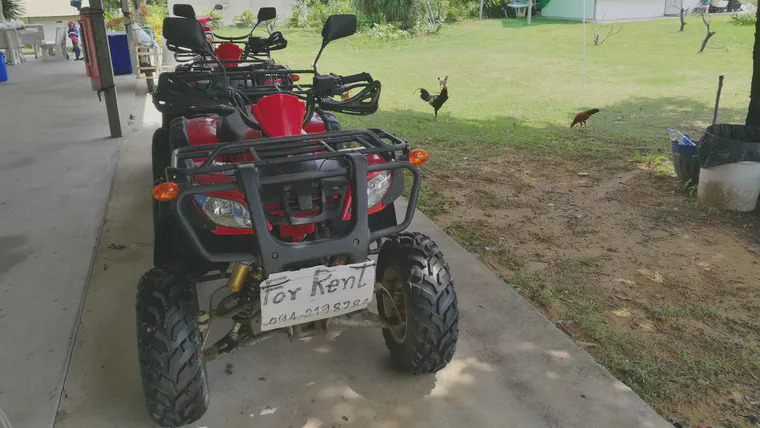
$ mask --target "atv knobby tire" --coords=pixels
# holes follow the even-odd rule
[[[171,158],[171,153],[169,131],[163,127],[156,130],[153,135],[152,142],[152,165],[153,179],[154,183],[164,177],[166,168],[170,166]]]
[[[453,283],[449,268],[436,244],[427,236],[417,233],[401,233],[385,242],[380,250],[377,264],[376,279],[392,292],[394,287],[388,283],[396,283],[395,287],[401,311],[389,307],[387,294],[378,290],[377,299],[379,312],[393,325],[394,321],[403,328],[402,312],[405,318],[405,326],[403,336],[388,329],[383,329],[383,335],[395,365],[413,374],[432,373],[444,368],[453,357],[458,337],[458,316],[457,301]],[[400,314],[395,320],[387,315],[393,313]]]
[[[180,427],[195,421],[204,414],[208,406],[208,389],[206,367],[202,357],[202,336],[198,324],[198,305],[194,281],[188,276],[176,269],[153,268],[141,278],[137,291],[136,318],[138,356],[144,394],[150,416],[158,424],[165,427]]]

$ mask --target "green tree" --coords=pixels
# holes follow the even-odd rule
[[[414,26],[419,5],[419,0],[353,0],[353,5],[357,11],[367,15],[382,16],[388,21],[401,23],[402,29],[407,29]]]
[[[25,8],[22,3],[18,0],[2,0],[2,9],[3,15],[6,20],[15,19],[19,19],[23,17],[25,13]]]

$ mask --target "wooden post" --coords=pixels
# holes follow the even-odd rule
[[[720,75],[719,78],[719,83],[716,98],[714,110],[713,120],[712,125],[716,125],[717,121],[719,106],[721,95],[724,79],[724,75]]]
[[[105,26],[104,15],[102,0],[90,0],[90,9],[93,13],[92,20],[92,32],[101,83],[101,90],[105,96],[107,115],[112,139],[122,137],[122,132],[118,107],[117,95],[111,60],[109,45]]]

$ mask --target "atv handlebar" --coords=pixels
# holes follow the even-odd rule
[[[365,81],[371,83],[374,81],[369,73],[363,72],[364,73],[353,74],[355,75],[343,76],[341,79],[343,85],[348,85]]]
[[[368,115],[377,112],[381,87],[381,83],[373,79],[369,73],[364,72],[347,76],[341,76],[333,74],[315,76],[313,81],[311,97],[307,99],[307,120],[314,105],[318,105],[321,109],[336,112],[353,115]],[[332,97],[342,95],[353,89],[360,89],[360,91],[349,98],[336,101]]]

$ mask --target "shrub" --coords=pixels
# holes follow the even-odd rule
[[[413,36],[413,34],[398,27],[398,24],[395,25],[390,23],[384,24],[374,24],[369,28],[362,32],[370,38],[388,40],[396,40],[409,38]]]
[[[370,15],[383,15],[389,22],[398,22],[401,29],[407,30],[412,28],[416,22],[417,15],[419,12],[419,0],[352,0],[352,5],[355,10],[363,14]]]
[[[749,11],[736,11],[732,13],[732,18],[735,24],[740,25],[753,25],[756,23],[757,15],[757,6],[750,6]]]
[[[257,22],[257,16],[253,14],[250,10],[246,10],[233,18],[233,22],[236,27],[244,28],[251,27]]]
[[[334,14],[351,14],[355,12],[346,1],[330,1],[326,4],[319,0],[306,0],[296,4],[293,8],[293,12],[289,20],[289,24],[296,27],[319,28],[324,24],[328,17]]]
[[[199,16],[203,16],[215,18],[211,20],[207,24],[211,30],[216,30],[224,27],[224,18],[222,12],[214,10],[202,10]]]
[[[757,15],[757,0],[744,0],[742,6],[742,10],[733,12],[731,16],[735,24],[740,25],[753,25],[756,23]]]
[[[144,18],[144,22],[145,22],[150,26],[154,28],[156,32],[153,35],[156,41],[160,42],[161,38],[160,35],[163,34],[162,30],[163,20],[168,14],[168,10],[165,4],[157,4],[153,4],[147,5],[147,13]]]
[[[456,22],[465,19],[478,17],[479,5],[477,2],[451,2],[450,4],[447,2],[442,2],[444,5],[444,11],[443,18],[445,22]]]
[[[418,34],[432,34],[438,32],[442,22],[456,22],[464,19],[476,17],[478,13],[478,0],[330,0],[326,3],[322,0],[305,0],[296,4],[288,21],[289,25],[299,27],[316,28],[321,27],[330,15],[342,13],[356,13],[358,30],[372,38],[381,38],[396,40],[411,37]],[[498,5],[499,0],[493,0]]]
[[[106,23],[105,25],[107,30],[114,31],[124,31],[124,18],[120,9],[110,9],[104,11],[105,19]]]
[[[437,33],[440,29],[441,25],[440,23],[432,23],[428,20],[423,18],[419,18],[416,24],[413,29],[413,33],[416,35],[426,35],[433,34]]]

